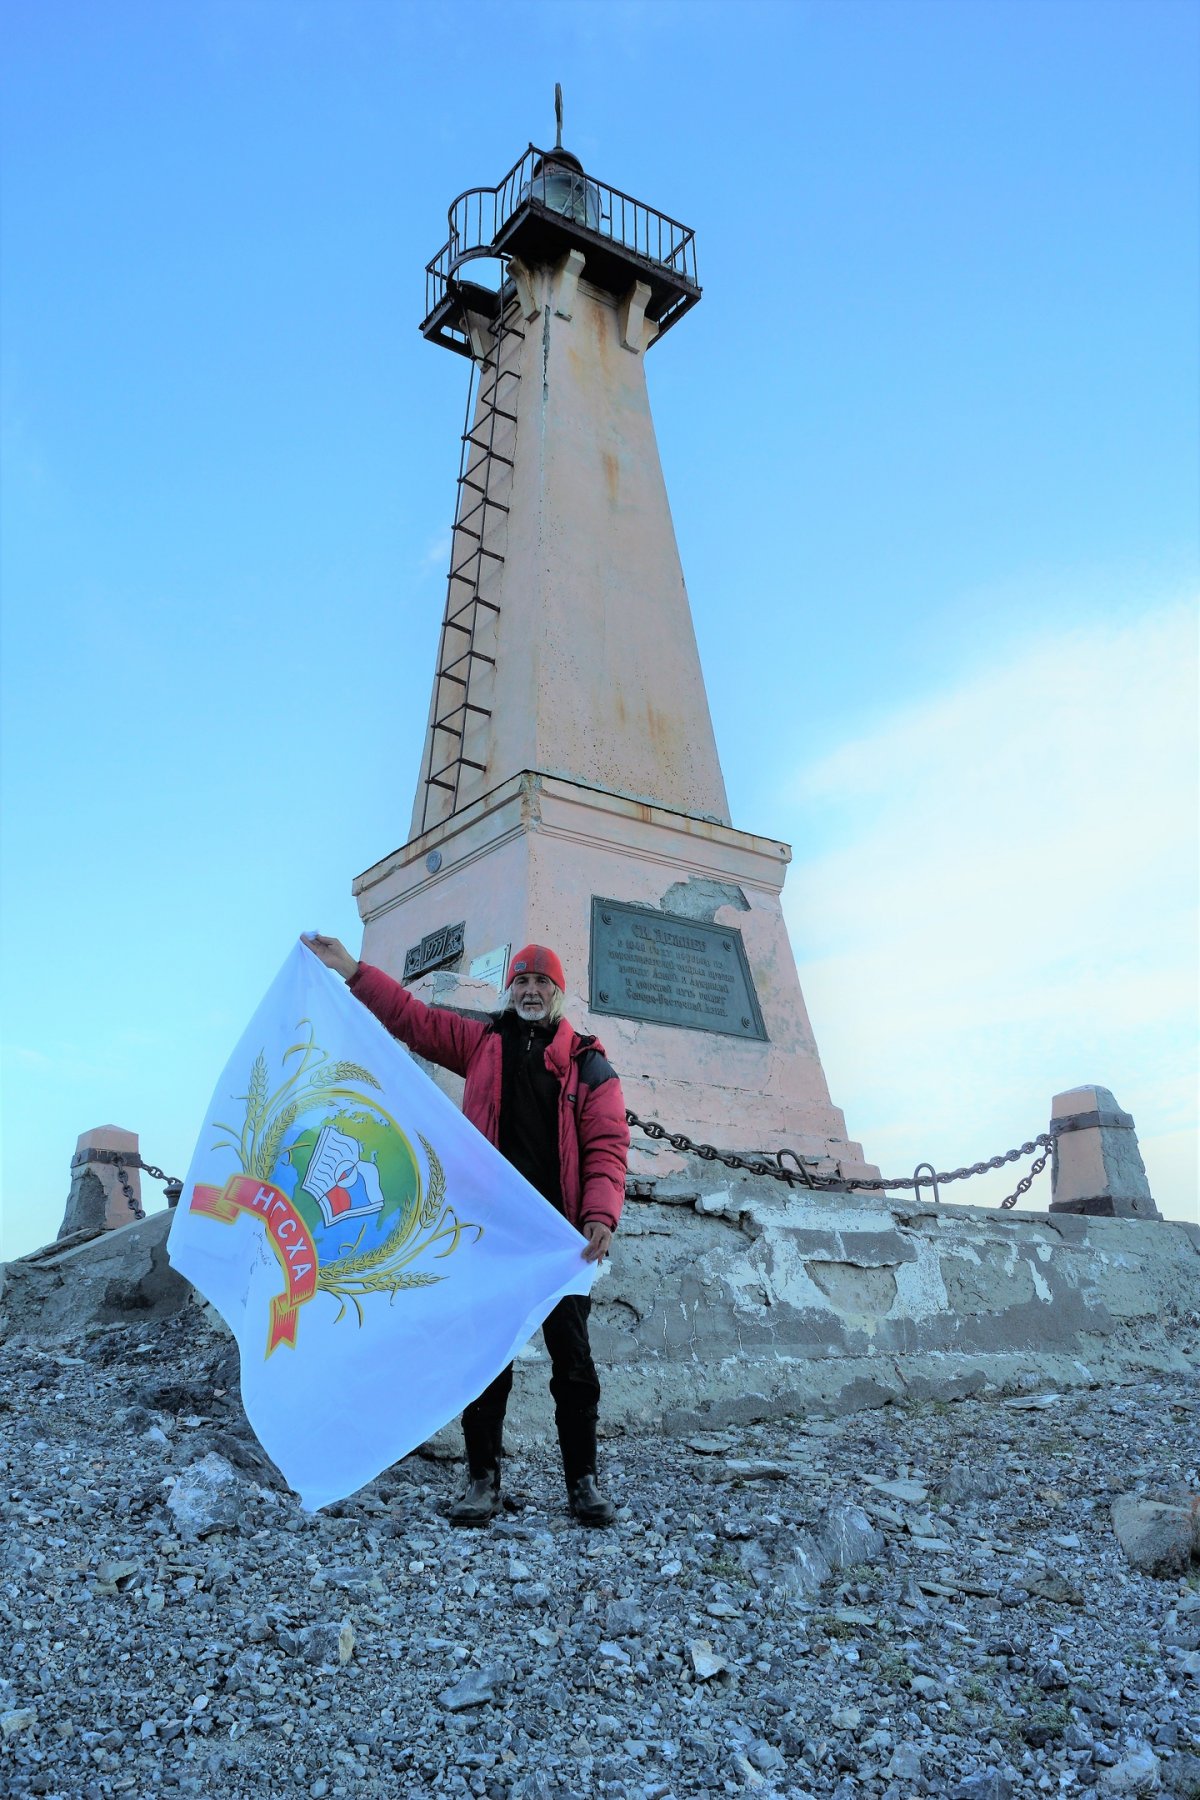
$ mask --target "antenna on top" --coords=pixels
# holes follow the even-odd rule
[[[555,112],[557,131],[555,149],[562,149],[563,110],[563,101],[561,84],[556,82],[555,87]]]

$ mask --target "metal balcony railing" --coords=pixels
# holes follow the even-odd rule
[[[464,263],[497,254],[496,241],[521,208],[531,205],[570,221],[573,227],[674,278],[683,288],[698,290],[693,230],[617,189],[569,167],[533,144],[496,187],[471,189],[460,195],[449,209],[450,238],[426,267],[426,317],[432,315],[445,299],[449,283]]]

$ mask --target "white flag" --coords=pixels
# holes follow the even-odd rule
[[[217,1086],[198,1141],[167,1245],[171,1262],[221,1313],[240,1345],[242,1398],[252,1428],[308,1509],[315,1509],[355,1491],[454,1417],[500,1372],[564,1293],[588,1293],[597,1267],[582,1260],[585,1239],[498,1154],[336,976],[298,943],[259,1007]]]

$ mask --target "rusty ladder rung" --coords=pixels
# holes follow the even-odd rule
[[[488,656],[483,652],[476,650],[472,645],[459,656],[447,663],[437,672],[446,678],[462,681],[461,677],[456,676],[452,672],[462,663],[477,659],[495,667],[495,659]]]
[[[454,614],[447,613],[443,622],[444,625],[453,624],[455,628],[468,633],[473,632],[473,627],[466,627],[458,624],[458,619],[472,605],[486,607],[498,615],[501,609],[498,604],[488,600],[475,592]]]
[[[442,621],[443,629],[452,627],[468,636],[473,636],[475,621],[469,627],[458,622],[472,605],[487,607],[498,615],[501,610],[496,603],[490,602],[475,594],[452,614],[448,612]]]
[[[510,468],[515,466],[514,459],[510,458],[482,443],[469,432],[462,434],[461,442],[465,443],[469,442],[483,453],[485,458],[503,463]]]
[[[457,757],[447,764],[439,771],[437,776],[431,776],[427,778],[428,782],[441,786],[450,787],[449,783],[443,781],[439,778],[457,768],[468,767],[481,771],[487,770],[485,765],[464,757]]]
[[[460,486],[468,487],[482,496],[481,501],[477,504],[493,507],[507,514],[511,510],[508,505],[492,498],[485,487],[470,479],[469,475],[465,474],[460,477]]]
[[[457,565],[455,569],[451,571],[451,578],[462,578],[461,571],[466,567],[467,563],[481,556],[485,556],[496,562],[501,563],[505,560],[503,553],[488,550],[481,543],[478,548],[470,553],[466,561]]]
[[[459,714],[469,712],[488,719],[492,716],[491,709],[463,700],[435,721],[433,729],[446,731],[461,737],[464,733],[457,727],[448,722]]]
[[[501,418],[515,424],[519,415],[497,404],[481,403],[486,405],[486,418],[481,420],[480,423],[487,423],[490,419]],[[466,435],[470,436],[479,426],[472,426],[471,431]]]
[[[508,378],[516,380],[520,380],[520,373],[517,369],[505,368],[495,369],[494,365],[490,364],[483,365],[484,373],[492,376],[490,384],[485,393],[481,380],[480,392],[478,397],[483,404],[490,404],[491,397],[495,392],[501,380]]]

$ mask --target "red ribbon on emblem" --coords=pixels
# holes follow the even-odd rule
[[[289,1197],[274,1185],[250,1176],[239,1174],[231,1176],[222,1188],[196,1183],[189,1202],[189,1209],[227,1225],[233,1223],[239,1212],[247,1212],[263,1220],[269,1242],[285,1277],[285,1293],[272,1299],[267,1349],[268,1357],[280,1342],[295,1347],[299,1306],[313,1297],[317,1287],[318,1259],[308,1229]]]

